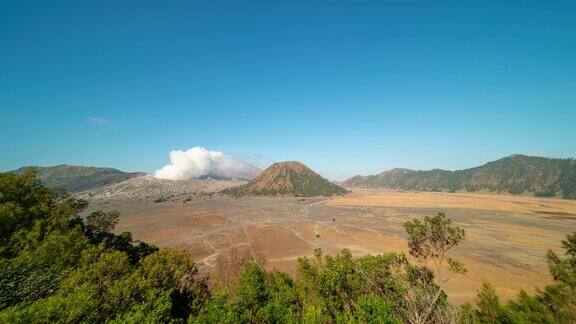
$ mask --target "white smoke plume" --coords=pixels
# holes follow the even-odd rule
[[[240,162],[218,151],[211,151],[201,147],[194,147],[185,151],[179,150],[174,150],[169,153],[170,159],[170,164],[166,165],[155,172],[154,176],[158,178],[176,180],[185,180],[207,176],[213,176],[229,178],[235,178],[252,179],[261,171],[252,165]]]

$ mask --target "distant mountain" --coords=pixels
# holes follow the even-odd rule
[[[396,183],[399,179],[407,174],[413,173],[417,171],[408,169],[396,168],[391,170],[383,172],[377,175],[367,176],[358,175],[351,178],[343,182],[343,185],[353,187],[380,187],[384,184],[389,184]]]
[[[125,180],[144,175],[145,173],[138,172],[130,173],[111,168],[93,167],[65,165],[60,165],[56,166],[48,167],[26,166],[14,171],[16,173],[20,173],[31,168],[35,170],[40,181],[46,186],[54,188],[64,188],[70,193],[74,193],[105,186],[121,182]]]
[[[346,194],[347,190],[327,180],[300,162],[292,161],[288,162],[283,162],[275,163],[265,170],[257,177],[248,183],[244,185],[224,190],[223,192],[227,194],[234,195],[290,196],[329,196]]]
[[[576,159],[556,159],[515,154],[481,166],[468,169],[453,171],[437,169],[426,171],[418,171],[406,169],[396,169],[369,176],[356,176],[344,181],[344,185],[350,187],[388,188],[406,190],[441,191],[451,191],[464,190],[471,191],[486,190],[494,192],[506,192],[514,194],[530,193],[539,196],[553,197],[555,196],[567,199],[576,199]]]

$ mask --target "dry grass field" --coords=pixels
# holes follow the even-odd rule
[[[533,214],[545,214],[572,217],[576,217],[576,202],[572,200],[533,197],[492,194],[468,193],[424,192],[404,192],[381,190],[355,189],[353,194],[331,200],[329,204],[342,206],[346,205],[355,206],[378,206],[412,208],[446,208],[467,209]]]
[[[560,250],[560,241],[569,233],[576,230],[576,201],[501,195],[397,192],[366,190],[356,190],[350,195],[331,199],[325,202],[321,199],[243,197],[237,199],[229,197],[200,198],[185,202],[176,200],[159,203],[124,203],[116,202],[94,207],[119,210],[122,214],[117,231],[133,231],[135,238],[161,246],[182,248],[191,252],[201,271],[215,278],[225,276],[234,271],[233,262],[244,256],[264,256],[267,260],[267,266],[293,272],[297,258],[301,256],[311,256],[314,249],[318,247],[329,253],[336,253],[344,248],[350,249],[354,255],[391,251],[407,253],[406,237],[402,224],[412,218],[444,212],[458,225],[466,229],[466,241],[454,251],[455,256],[465,263],[470,271],[467,275],[453,278],[448,287],[450,298],[457,303],[473,300],[476,290],[484,280],[491,282],[504,299],[512,298],[521,289],[531,291],[550,282],[545,259],[546,249]]]

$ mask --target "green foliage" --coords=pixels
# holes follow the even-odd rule
[[[285,273],[281,273],[276,271],[268,272],[262,269],[260,265],[254,262],[251,262],[245,265],[245,269],[238,283],[237,290],[237,301],[234,307],[237,319],[243,322],[278,322],[283,323],[296,321],[295,315],[296,299],[293,282]]]
[[[433,264],[433,271],[425,267],[412,267],[409,272],[410,281],[414,283],[406,294],[412,295],[405,307],[408,321],[414,323],[425,323],[431,320],[440,322],[453,321],[453,313],[447,302],[446,295],[443,290],[445,284],[449,281],[452,274],[465,274],[467,270],[464,265],[448,256],[449,251],[461,243],[465,237],[465,231],[461,228],[452,224],[451,220],[446,217],[444,213],[439,213],[433,217],[427,216],[422,219],[414,219],[405,223],[404,227],[408,235],[408,246],[411,254],[423,265]],[[449,273],[444,273],[447,266]]]
[[[315,260],[304,258],[299,259],[298,275],[296,281],[286,274],[275,270],[267,271],[257,262],[247,262],[236,286],[236,294],[232,297],[218,292],[205,306],[193,322],[209,323],[220,322],[215,319],[223,319],[222,322],[293,323],[360,322],[397,323],[394,306],[388,297],[400,298],[402,286],[398,279],[390,276],[394,273],[396,268],[405,266],[408,262],[403,255],[393,254],[378,256],[368,256],[353,260],[349,251],[345,250],[335,257],[318,254]]]
[[[392,318],[393,308],[389,302],[383,298],[378,297],[374,296],[360,296],[358,300],[356,316],[355,320],[362,323],[395,323],[400,322]]]
[[[420,260],[444,258],[448,250],[457,245],[464,239],[465,233],[463,229],[457,226],[453,226],[451,220],[447,218],[444,213],[439,213],[433,217],[425,216],[423,220],[415,219],[405,223],[404,227],[409,236],[409,240],[408,245],[410,249],[410,254]]]
[[[116,212],[109,212],[95,211],[86,217],[86,221],[76,218],[72,219],[71,223],[81,228],[91,244],[103,244],[108,248],[119,251],[122,251],[127,253],[132,263],[135,263],[145,256],[159,250],[157,248],[144,242],[133,243],[131,232],[124,232],[119,235],[114,234],[110,232],[118,221],[119,214]]]
[[[101,211],[96,211],[87,216],[85,221],[86,227],[95,232],[111,232],[119,220],[119,212],[108,212],[108,213]]]
[[[552,190],[545,190],[543,191],[539,191],[534,193],[535,196],[538,197],[554,197],[556,195],[556,191]]]
[[[211,299],[207,301],[205,305],[203,305],[202,311],[197,317],[188,319],[190,323],[233,323],[237,322],[235,310],[229,296],[223,293],[216,293]]]
[[[501,312],[501,306],[497,295],[495,289],[491,285],[487,283],[483,283],[482,288],[477,292],[477,296],[475,300],[476,304],[478,308],[478,314],[479,318],[481,318],[483,322],[492,323],[497,322]]]
[[[508,193],[516,195],[521,194],[526,190],[520,185],[514,185],[508,188]]]
[[[36,178],[34,172],[28,171],[21,175],[5,174],[0,174],[0,256],[11,256],[17,253],[19,248],[26,244],[25,240],[29,230],[36,226],[35,233],[40,239],[44,233],[44,229],[48,224],[47,218],[53,218],[52,212],[56,212],[55,203],[51,191],[43,187]]]
[[[550,250],[547,255],[550,272],[554,280],[553,284],[546,287],[542,290],[538,290],[534,295],[530,295],[524,291],[520,292],[515,300],[509,302],[505,305],[500,305],[496,292],[490,285],[484,284],[477,294],[475,311],[466,310],[467,315],[472,318],[466,322],[497,323],[573,323],[576,316],[576,233],[571,233],[562,243],[566,255],[565,259]]]
[[[183,318],[190,314],[174,314],[175,293],[180,292],[179,296],[194,294],[190,286],[182,285],[196,273],[196,269],[186,253],[166,250],[146,256],[138,266],[132,266],[126,253],[118,251],[108,251],[102,247],[95,246],[86,250],[82,257],[80,266],[61,282],[59,289],[54,295],[27,305],[9,308],[0,314],[0,321],[46,322],[68,318],[72,321],[91,322],[115,318],[120,321],[131,319],[154,319],[164,322],[174,318]]]
[[[172,304],[169,292],[165,293],[160,296],[152,300],[152,301],[136,304],[130,308],[127,312],[118,315],[113,319],[106,322],[113,323],[156,323],[167,322],[171,319],[170,315]]]
[[[157,248],[144,243],[133,244],[129,231],[116,236],[111,232],[118,221],[119,213],[96,211],[83,220],[77,215],[87,206],[86,202],[70,198],[64,192],[45,189],[36,178],[33,170],[19,174],[0,174],[0,218],[3,222],[1,227],[0,252],[0,323],[95,322],[113,321],[126,322],[165,322],[174,319],[187,319],[193,309],[199,309],[198,301],[203,303],[207,296],[207,286],[195,279],[197,270],[187,253],[165,249],[159,252]]]
[[[61,280],[67,276],[77,265],[83,250],[88,246],[88,241],[80,231],[76,229],[65,234],[51,233],[34,249],[25,251],[13,259],[0,258],[0,286],[5,287],[0,292],[0,309],[25,301],[32,301],[49,296],[56,291]]]

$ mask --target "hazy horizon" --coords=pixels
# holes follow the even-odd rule
[[[329,180],[338,181],[343,181],[355,176],[360,175],[365,176],[378,174],[384,171],[388,171],[397,168],[412,169],[418,171],[425,171],[435,169],[441,169],[449,171],[453,171],[466,169],[483,165],[489,162],[496,161],[495,160],[484,161],[477,164],[465,167],[449,169],[440,167],[423,169],[406,167],[407,166],[397,166],[383,169],[370,173],[352,173],[352,174],[339,179],[329,178]],[[121,171],[130,172],[142,172],[158,177],[157,173],[163,169],[150,170],[125,169],[117,167],[113,167],[108,165],[78,164],[62,162],[63,163],[47,164],[44,165],[38,164],[23,165],[19,167],[35,166],[40,167],[48,167],[62,165],[64,165],[94,167],[109,167],[117,169]],[[275,161],[267,165],[259,165],[253,164],[247,161],[239,161],[239,162],[255,166],[262,170],[266,169],[268,167],[273,163],[278,162],[287,162],[285,161]],[[531,155],[536,157],[551,158],[574,158],[573,156],[561,157],[547,156]],[[520,153],[513,153],[499,158],[498,159],[507,157],[518,154],[521,155],[527,155]],[[200,175],[212,175],[221,176],[221,174],[215,173],[216,174],[206,173]],[[314,166],[308,165],[308,166],[317,171]],[[12,171],[16,169],[4,170],[1,171]],[[197,178],[197,176],[191,176],[188,178]],[[159,177],[161,178],[172,179],[168,177]],[[238,178],[247,178],[242,176],[238,176]],[[320,172],[323,177],[325,175]],[[175,179],[179,181],[183,179]]]

